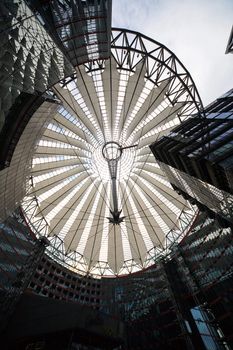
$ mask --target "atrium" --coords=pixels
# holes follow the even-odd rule
[[[191,75],[173,52],[161,43],[140,33],[128,29],[112,28],[112,0],[3,0],[0,5],[1,20],[0,69],[1,88],[0,133],[0,316],[3,349],[93,349],[133,350],[146,349],[184,349],[231,350],[233,345],[233,333],[231,327],[233,320],[232,278],[233,256],[232,236],[233,222],[232,172],[233,164],[232,148],[233,90],[229,91],[205,108]]]

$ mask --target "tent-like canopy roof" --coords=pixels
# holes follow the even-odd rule
[[[37,141],[37,146],[30,164],[31,168],[30,187],[22,205],[28,223],[38,235],[46,235],[50,241],[49,254],[72,269],[85,273],[91,273],[99,275],[118,275],[133,272],[149,266],[155,262],[157,257],[166,253],[175,240],[180,240],[186,232],[195,215],[195,210],[180,196],[172,188],[153,156],[148,146],[157,139],[167,134],[191,114],[199,109],[200,103],[196,89],[189,74],[174,54],[162,45],[138,33],[116,29],[112,31],[111,59],[94,61],[78,66],[72,76],[53,86],[52,92],[60,102],[51,108],[45,108],[35,113],[42,113],[46,121],[43,133]],[[108,143],[114,143],[121,149],[114,180],[102,149]],[[122,218],[122,222],[112,222],[109,218],[113,209],[114,198]],[[115,191],[113,184],[115,180]]]

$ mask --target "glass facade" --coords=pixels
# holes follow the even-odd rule
[[[2,19],[1,22],[1,36],[0,53],[1,71],[0,75],[1,89],[1,119],[0,129],[3,127],[7,114],[17,98],[23,92],[32,93],[41,93],[48,89],[48,87],[60,80],[65,76],[72,73],[71,65],[59,48],[36,18],[35,14],[33,13],[24,1],[2,1],[1,6]]]
[[[205,108],[205,119],[198,115],[195,115],[180,126],[176,128],[168,135],[155,142],[150,146],[152,151],[174,188],[178,190],[183,197],[192,198],[194,204],[201,203],[210,210],[232,222],[232,179],[233,165],[232,161],[233,111],[233,107],[232,90],[231,90]]]
[[[74,0],[59,2],[50,1],[45,3],[44,1],[38,0],[30,0],[28,2],[42,25],[47,29],[54,41],[62,51],[68,58],[70,63],[75,67],[83,63],[101,59],[105,59],[110,57],[110,43],[111,21],[111,14],[112,0],[86,1]]]

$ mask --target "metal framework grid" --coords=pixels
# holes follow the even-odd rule
[[[32,161],[31,188],[22,205],[27,222],[38,236],[48,236],[50,243],[47,253],[56,260],[79,273],[96,275],[120,275],[134,272],[148,267],[170,252],[173,245],[178,243],[187,233],[197,213],[196,209],[191,207],[174,192],[153,158],[148,146],[153,141],[166,134],[195,112],[202,113],[202,104],[194,83],[190,75],[174,54],[163,45],[136,32],[120,29],[113,29],[111,44],[112,59],[90,62],[76,68],[76,73],[53,87],[53,93],[61,100],[62,104],[53,118],[38,145],[35,155]],[[53,170],[49,164],[54,154],[63,161],[63,166],[67,162],[77,161],[85,174],[76,184],[82,188],[85,179],[87,188],[92,187],[89,194],[93,194],[92,201],[86,201],[86,209],[79,210],[73,223],[82,222],[79,215],[83,212],[82,219],[88,221],[87,208],[90,208],[89,227],[82,225],[75,232],[80,235],[80,231],[96,232],[85,239],[92,238],[91,255],[87,258],[84,253],[86,248],[84,242],[81,251],[72,242],[77,238],[67,230],[72,239],[64,244],[65,233],[61,234],[52,230],[58,224],[58,213],[62,210],[57,208],[55,226],[50,227],[51,218],[46,217],[46,206],[37,196],[37,190],[43,192],[42,179],[35,185],[37,175],[34,170],[41,168],[41,162],[34,160],[43,157],[47,167]],[[120,225],[113,225],[104,233],[108,240],[107,244],[99,239],[98,257],[94,260],[93,253],[99,225],[99,219],[107,220],[107,216],[98,214],[94,220],[94,207],[99,206],[109,210],[111,201],[109,193],[109,178],[105,177],[106,167],[98,154],[105,143],[113,141],[127,147],[137,142],[137,148],[131,151],[129,156],[120,164],[118,189],[119,195],[119,205],[123,207],[124,215],[133,215],[133,220],[125,221],[129,227],[123,234]],[[71,167],[61,170],[60,174],[50,174],[61,181],[69,176],[75,176],[75,169]],[[76,209],[69,207],[65,214],[69,218]],[[101,259],[101,249],[105,243],[105,250],[102,254],[106,259]],[[51,148],[55,146],[49,155],[45,148]],[[96,230],[91,226],[96,219]],[[130,247],[129,252],[125,251],[125,246]],[[139,233],[143,238],[140,244]],[[50,203],[46,197],[44,203]],[[111,238],[116,243],[111,245]],[[54,153],[55,148],[61,150]],[[93,153],[97,154],[93,161]],[[48,179],[45,175],[46,187]],[[125,239],[131,235],[127,243]],[[61,142],[67,145],[61,147]],[[56,145],[52,145],[56,138]],[[43,174],[47,174],[44,167]],[[147,208],[141,204],[146,203]],[[56,167],[60,164],[57,160]],[[71,157],[66,159],[67,154]]]

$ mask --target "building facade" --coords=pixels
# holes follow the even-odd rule
[[[180,126],[174,129],[171,133],[157,141],[150,146],[151,150],[165,172],[169,180],[175,189],[183,196],[190,199],[193,204],[197,204],[200,208],[209,210],[219,216],[231,222],[232,218],[232,146],[233,128],[232,130],[233,102],[233,89],[222,96],[205,108],[205,118],[199,115],[195,115]]]

